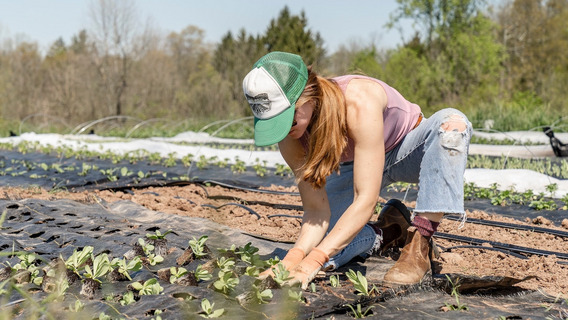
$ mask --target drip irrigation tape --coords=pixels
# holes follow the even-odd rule
[[[538,255],[545,256],[554,255],[561,259],[568,259],[568,253],[550,251],[531,248],[525,247],[504,243],[486,240],[474,238],[455,235],[445,233],[435,232],[434,237],[450,240],[458,241],[477,245],[488,244],[495,248],[499,248],[507,250],[518,253],[524,253],[534,255]]]
[[[256,219],[260,219],[261,217],[258,213],[244,205],[236,203],[226,203],[219,206],[216,206],[208,204],[203,204],[200,206],[205,207],[209,207],[214,209],[217,210],[225,206],[232,205],[240,207],[246,210],[253,215],[254,215],[258,218]]]
[[[303,207],[298,205],[281,204],[273,203],[262,201],[254,201],[246,200],[232,196],[216,195],[218,196],[211,196],[207,198],[212,199],[230,200],[239,201],[243,203],[247,203],[249,205],[256,205],[267,206],[276,209],[283,209],[290,210],[303,211]]]
[[[241,231],[242,233],[242,234],[250,236],[255,238],[269,241],[277,243],[295,244],[295,241],[289,240],[285,240],[269,237],[257,234]]]
[[[160,196],[161,195],[156,192],[148,191],[146,192],[141,193],[144,194],[148,194],[156,196]]]
[[[303,217],[304,216],[299,216],[283,214],[275,214],[273,215],[269,215],[268,218],[282,217],[291,218],[295,218],[302,219]]]
[[[193,201],[189,199],[178,196],[173,197],[176,199],[180,199],[188,201],[190,203],[195,205],[196,203]]]
[[[252,188],[238,186],[213,180],[203,180],[205,181],[200,182],[204,184],[208,183],[217,185],[228,188],[241,190],[254,192],[271,194],[282,195],[287,195],[297,196],[301,195],[297,192],[275,191],[271,190],[267,190]]]
[[[492,226],[528,231],[550,234],[557,236],[568,238],[568,232],[560,230],[556,230],[552,229],[533,226],[523,225],[511,223],[479,219],[471,218],[467,218],[466,222],[477,224]],[[461,221],[461,217],[450,215],[444,217],[447,219],[457,221]]]
[[[454,249],[459,249],[463,248],[465,249],[470,248],[484,250],[489,250],[498,251],[515,257],[521,259],[525,260],[529,259],[526,256],[507,250],[500,248],[489,247],[474,245],[466,245],[454,246],[447,248],[442,247],[438,245],[443,251],[449,252]]]

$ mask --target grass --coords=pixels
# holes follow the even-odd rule
[[[496,131],[506,132],[507,131],[528,131],[535,130],[540,127],[549,126],[559,132],[564,132],[568,131],[568,118],[561,116],[566,113],[561,110],[557,110],[548,105],[536,100],[529,95],[516,97],[516,101],[508,103],[492,103],[478,104],[474,106],[466,106],[463,108],[457,108],[464,112],[475,128],[489,128]]]

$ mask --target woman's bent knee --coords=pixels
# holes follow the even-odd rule
[[[438,133],[439,133],[440,143],[444,150],[447,150],[450,156],[454,156],[460,154],[467,154],[472,129],[471,124],[463,113],[455,109],[444,109],[442,115],[441,122]]]

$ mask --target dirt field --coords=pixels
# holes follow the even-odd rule
[[[205,187],[195,184],[185,186],[167,187],[152,187],[144,189],[136,189],[126,192],[96,191],[84,191],[79,193],[63,192],[48,192],[39,188],[22,188],[4,187],[0,188],[0,198],[16,200],[30,198],[50,200],[59,199],[69,199],[81,202],[106,201],[129,200],[152,210],[172,214],[205,218],[260,237],[287,242],[293,242],[299,232],[302,211],[297,210],[301,204],[299,196],[258,193],[214,186]],[[521,259],[501,252],[489,250],[465,248],[443,252],[435,262],[437,273],[456,273],[483,276],[507,276],[519,279],[531,276],[535,277],[515,285],[520,289],[539,290],[552,296],[568,296],[568,266],[564,260],[551,256],[546,257],[534,255]],[[544,250],[568,253],[568,238],[542,233],[517,230],[466,223],[463,228],[458,229],[459,223],[445,219],[437,231],[453,234]],[[568,220],[565,219],[562,225],[554,225],[545,219],[522,221],[501,217],[477,210],[467,210],[468,217],[528,225],[538,224],[542,227],[564,231],[568,231]],[[436,242],[443,248],[447,248],[465,244],[437,238]],[[252,213],[236,204],[245,205],[255,212]],[[405,203],[410,207],[414,207],[414,203]],[[292,187],[284,191],[295,191]]]

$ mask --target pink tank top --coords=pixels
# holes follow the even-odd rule
[[[387,96],[387,105],[383,114],[383,125],[385,144],[385,152],[392,150],[415,126],[421,113],[420,107],[416,104],[412,103],[407,100],[396,90],[380,80],[365,76],[357,75],[346,75],[333,78],[337,83],[342,92],[345,94],[349,82],[353,79],[368,79],[379,83],[385,91]],[[342,155],[341,162],[354,161],[354,141],[348,137],[348,144]],[[299,139],[307,152],[308,146],[309,133],[306,133]]]

